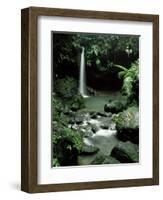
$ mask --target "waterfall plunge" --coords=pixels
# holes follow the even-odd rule
[[[84,98],[88,97],[86,91],[86,78],[85,65],[84,50],[85,50],[83,46],[82,48],[81,56],[80,65],[80,70],[79,85],[79,92]]]

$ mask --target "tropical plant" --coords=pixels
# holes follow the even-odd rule
[[[132,63],[130,68],[128,69],[124,67],[119,65],[114,65],[117,67],[121,69],[121,70],[118,75],[119,75],[119,78],[123,79],[122,94],[127,96],[130,102],[135,99],[138,101],[139,89],[139,64],[138,60],[133,63]]]

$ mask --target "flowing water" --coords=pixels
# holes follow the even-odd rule
[[[89,146],[93,146],[98,148],[100,153],[106,156],[110,155],[111,151],[118,142],[117,138],[116,137],[116,131],[114,125],[111,123],[108,128],[109,129],[104,129],[100,127],[101,123],[98,119],[89,119],[85,121],[84,120],[83,125],[93,124],[99,127],[98,131],[91,136],[89,137],[83,138],[83,141],[85,145]],[[89,112],[92,111],[99,112],[103,112],[104,110],[104,106],[108,101],[110,98],[114,98],[118,96],[119,96],[119,91],[118,93],[114,92],[110,94],[102,94],[95,96],[87,96],[86,83],[86,77],[84,52],[85,50],[83,46],[82,48],[80,65],[79,86],[79,93],[85,98],[85,102],[86,106],[85,110]],[[82,155],[78,157],[78,164],[81,165],[88,165],[95,159],[96,155],[97,154],[93,155]]]
[[[93,146],[98,148],[99,150],[98,155],[99,153],[105,156],[109,156],[113,148],[117,145],[118,141],[117,137],[116,136],[117,131],[116,133],[115,127],[113,123],[110,123],[110,124],[108,128],[109,129],[105,129],[101,128],[100,127],[101,122],[97,119],[91,119],[87,122],[89,122],[89,124],[93,124],[99,127],[99,130],[96,133],[89,137],[84,138],[83,141],[85,145],[89,146]],[[91,164],[92,161],[96,158],[97,154],[93,154],[95,155],[80,155],[78,158],[78,164],[81,165],[87,165]]]
[[[80,69],[79,84],[79,92],[83,97],[87,97],[86,86],[86,78],[85,63],[85,57],[84,52],[85,50],[83,46],[82,49],[81,56],[80,65]]]

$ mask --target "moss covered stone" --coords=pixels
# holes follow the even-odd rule
[[[138,107],[135,107],[133,106],[124,111],[119,113],[116,115],[114,115],[113,120],[116,124],[117,134],[118,138],[123,141],[131,141],[137,144],[139,143],[139,116]]]
[[[111,151],[111,156],[114,157],[122,163],[131,163],[138,162],[139,160],[139,150],[138,145],[132,143],[128,141],[129,142],[119,142],[117,146],[113,148],[112,153]]]

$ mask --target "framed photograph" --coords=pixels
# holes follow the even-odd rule
[[[21,141],[21,190],[31,193],[74,190],[137,186],[158,185],[159,181],[159,16],[148,14],[124,13],[47,8],[32,7],[21,10],[21,26],[22,30],[21,37],[22,51],[21,58],[22,62],[21,83],[22,104]]]

